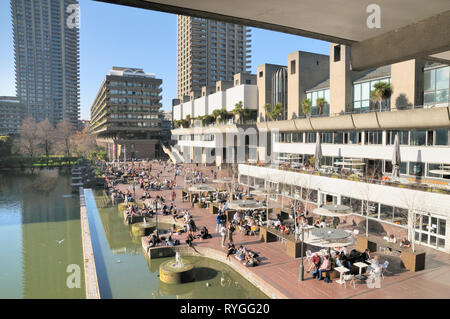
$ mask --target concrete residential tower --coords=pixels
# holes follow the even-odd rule
[[[217,81],[233,81],[234,74],[242,72],[247,72],[250,67],[250,29],[244,26],[210,20],[201,18],[178,15],[177,20],[177,95],[180,100],[189,95],[191,99],[201,97],[201,89],[203,86],[210,87],[215,87]]]
[[[155,78],[154,74],[145,73],[142,69],[134,68],[113,67],[107,75],[102,84],[91,108],[91,115],[90,130],[97,135],[97,142],[107,149],[110,160],[121,160],[135,158],[153,158],[159,154],[160,144],[159,145],[161,126],[160,112],[161,104],[161,88],[162,80]]]
[[[78,0],[11,0],[15,57],[16,89],[17,95],[24,107],[24,116],[31,116],[36,122],[48,118],[53,125],[67,118],[74,126],[78,125],[80,103],[79,102],[79,28],[68,22],[74,14],[74,5],[78,5]]]

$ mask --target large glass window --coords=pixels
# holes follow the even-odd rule
[[[319,110],[317,106],[317,98],[324,98],[327,103],[326,104],[323,108],[321,114],[325,115],[329,115],[329,89],[324,89],[326,90],[320,90],[311,92],[307,92],[306,96],[311,102],[311,114],[313,115],[317,115],[319,114]]]
[[[448,146],[449,144],[450,129],[444,128],[442,129],[436,129],[435,132],[435,145],[443,145]]]
[[[374,85],[379,82],[385,82],[390,83],[390,78],[384,78],[382,79],[376,80],[359,83],[353,85],[353,105],[354,111],[359,112],[366,112],[371,109],[379,110],[378,102],[376,103],[371,102],[370,97],[370,92],[374,89]],[[390,110],[390,100],[383,102],[381,111]]]
[[[333,143],[336,144],[343,144],[344,138],[343,139],[344,133],[340,132],[335,132],[334,134],[334,138]]]
[[[408,145],[408,138],[409,132],[407,131],[387,131],[387,136],[386,143],[389,144],[393,145],[395,140],[395,137],[398,133],[399,139],[399,144],[402,145]]]
[[[422,130],[418,131],[412,130],[414,131],[410,131],[410,145],[413,146],[419,146],[426,145],[426,131]]]
[[[409,175],[422,176],[424,175],[424,163],[418,162],[410,162],[409,168]]]
[[[448,104],[449,100],[449,96],[450,82],[449,77],[450,67],[446,66],[448,67],[443,67],[424,71],[424,105],[444,104]]]
[[[395,209],[391,206],[389,206],[381,204],[380,207],[380,219],[385,221],[392,222],[393,222],[394,210]]]
[[[446,220],[439,216],[435,216],[425,213],[415,212],[415,223],[416,221],[415,230],[415,240],[419,242],[424,245],[439,249],[445,249],[445,236]]]
[[[366,132],[366,137],[365,144],[382,144],[382,131],[370,131]]]
[[[317,136],[315,132],[307,132],[306,135],[306,143],[316,143],[316,136]]]

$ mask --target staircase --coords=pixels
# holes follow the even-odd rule
[[[177,150],[171,146],[165,145],[163,143],[162,147],[163,151],[167,154],[173,163],[178,164],[183,163],[184,161]]]

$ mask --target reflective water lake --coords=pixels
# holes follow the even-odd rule
[[[63,169],[39,170],[32,172],[14,171],[0,172],[0,298],[85,298],[84,274],[81,235],[79,195],[71,193],[71,172]],[[169,285],[159,282],[159,265],[171,258],[148,259],[143,255],[140,238],[132,238],[131,226],[124,224],[122,216],[116,207],[97,208],[96,201],[100,204],[102,191],[86,192],[86,202],[99,282],[101,298],[219,298],[228,299],[267,298],[261,291],[228,266],[211,259],[198,257],[183,257],[186,261],[195,263],[195,282],[177,285]],[[80,287],[70,289],[66,282],[71,274],[67,268],[74,265],[80,269],[79,277]]]
[[[16,171],[0,172],[0,298],[85,298],[84,279],[81,240],[81,233],[79,197],[71,194],[71,178],[70,171],[62,169],[43,170],[37,169],[31,175],[29,171]],[[66,268],[70,265],[78,265],[80,272],[80,288],[69,288],[66,283],[69,275]]]
[[[143,255],[140,238],[133,238],[131,231],[131,226],[124,224],[123,219],[116,207],[94,208],[94,195],[100,205],[101,192],[96,191],[90,194],[86,190],[86,200],[99,282],[101,298],[216,298],[231,299],[266,298],[268,297],[235,271],[228,266],[212,259],[200,257],[182,257],[186,262],[195,263],[195,275],[196,279],[194,282],[175,285],[161,283],[159,279],[159,264],[173,258],[159,258],[150,260]]]

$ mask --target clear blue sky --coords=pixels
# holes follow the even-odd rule
[[[90,0],[80,0],[81,14],[80,51],[81,119],[90,119],[89,110],[103,79],[112,66],[142,67],[147,73],[155,73],[157,77],[163,79],[163,109],[171,109],[171,101],[176,95],[177,60],[176,55],[176,15],[97,2]],[[325,54],[329,55],[329,46],[327,42],[259,29],[252,28],[252,48],[251,69],[254,74],[257,66],[266,63],[286,65],[288,53],[299,50]],[[15,81],[11,13],[9,0],[0,0],[0,95],[15,95]]]

